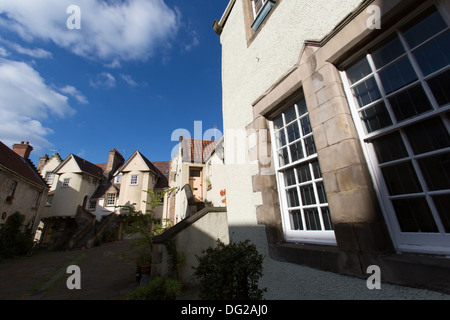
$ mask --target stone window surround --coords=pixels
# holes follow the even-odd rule
[[[262,193],[263,204],[256,208],[258,223],[266,226],[266,231],[270,255],[273,259],[306,265],[321,269],[364,278],[369,265],[375,264],[381,267],[382,277],[385,281],[426,288],[450,293],[450,281],[447,276],[450,271],[450,260],[434,255],[397,254],[385,224],[351,114],[343,89],[339,72],[351,63],[349,58],[358,56],[358,52],[375,38],[380,41],[385,30],[365,29],[367,16],[365,10],[369,4],[379,5],[382,10],[382,25],[391,25],[405,16],[404,12],[411,12],[410,7],[423,7],[431,5],[417,0],[416,5],[398,1],[366,1],[320,42],[310,41],[305,43],[298,63],[253,104],[254,121],[247,127],[248,132],[268,131],[270,118],[292,97],[302,91],[305,96],[316,140],[320,165],[324,170],[324,181],[333,217],[337,246],[288,243],[284,241],[275,170],[270,175],[271,165],[259,164],[260,174],[253,176],[253,191]],[[333,164],[324,163],[338,148],[352,155],[350,159],[341,159]],[[259,140],[266,139],[267,154],[271,155],[270,136],[257,135]],[[249,149],[250,158],[257,159],[261,151]],[[342,208],[343,197],[347,203],[354,203],[353,209]],[[261,148],[263,144],[257,143],[253,149]],[[446,3],[447,8],[450,13],[450,4]]]

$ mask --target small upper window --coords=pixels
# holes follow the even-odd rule
[[[136,175],[131,175],[130,181],[130,185],[137,185],[138,183],[138,176]]]
[[[69,185],[70,179],[68,178],[64,178],[62,186],[64,187],[68,187]]]
[[[54,173],[50,172],[46,174],[46,181],[49,186],[52,186],[53,181],[54,177]]]
[[[118,184],[119,184],[121,183],[123,174],[122,173],[118,174],[115,178],[115,181],[114,182]]]
[[[253,17],[254,21],[252,25],[252,29],[256,31],[264,20],[276,2],[275,0],[251,0],[252,4],[253,13]]]

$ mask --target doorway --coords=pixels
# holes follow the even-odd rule
[[[190,168],[189,171],[189,184],[192,190],[192,191],[195,201],[202,201],[203,190],[202,185],[202,168]]]

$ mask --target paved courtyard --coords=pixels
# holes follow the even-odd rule
[[[126,253],[129,247],[129,240],[123,240],[109,243],[105,243],[100,246],[85,250],[78,250],[63,252],[38,251],[30,257],[21,257],[16,259],[0,262],[0,300],[123,300],[129,292],[138,286],[135,276],[135,266],[131,261],[121,258],[119,254]],[[81,289],[67,289],[67,280],[72,274],[66,273],[68,265],[75,265],[80,268],[81,282]]]

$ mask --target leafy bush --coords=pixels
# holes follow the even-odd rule
[[[181,292],[181,283],[173,279],[169,278],[165,278],[157,277],[149,282],[147,285],[139,286],[127,296],[127,300],[174,300]]]
[[[266,289],[260,289],[258,286],[259,279],[262,275],[262,264],[264,257],[258,253],[255,245],[251,244],[249,240],[237,243],[232,242],[226,245],[218,239],[216,248],[211,247],[203,251],[204,256],[200,257],[196,256],[199,265],[195,268],[194,275],[199,281],[199,295],[201,299],[210,300],[261,300]]]
[[[25,216],[17,212],[10,216],[0,230],[0,260],[3,259],[13,258],[15,256],[25,254],[29,251],[32,246],[33,236],[30,229],[26,226],[22,226]]]

